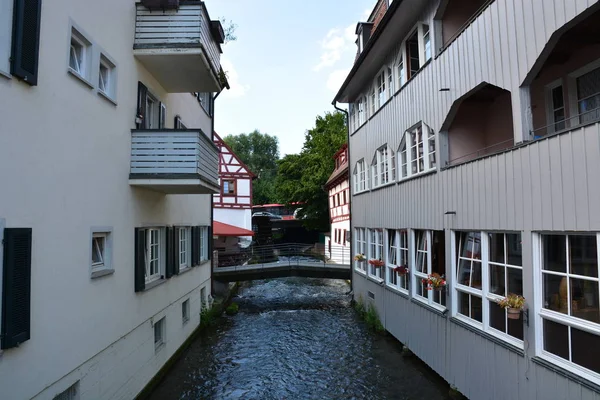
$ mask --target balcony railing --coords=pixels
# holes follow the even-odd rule
[[[218,177],[218,150],[209,137],[199,130],[132,130],[130,173],[130,184],[136,186],[143,186],[153,190],[172,194],[215,193],[219,192]]]
[[[141,4],[136,4],[136,21],[134,45],[134,54],[165,87],[169,92],[203,92],[218,91],[220,84],[219,76],[221,71],[220,58],[221,50],[218,38],[214,34],[214,25],[219,21],[210,21],[203,2],[197,1],[181,2],[179,9],[171,10],[149,10]],[[190,71],[196,71],[200,74],[211,74],[211,80],[201,79],[197,76],[193,79],[189,79],[183,87],[171,81],[180,74],[194,78]]]
[[[544,126],[535,129],[530,132],[533,139],[538,139],[542,137],[575,129],[579,127],[600,121],[600,108],[595,108],[576,115],[571,116],[560,121]]]

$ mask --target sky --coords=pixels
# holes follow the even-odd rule
[[[228,76],[231,89],[223,92],[217,99],[215,109],[215,130],[221,137],[231,134],[249,133],[255,130],[279,137],[280,156],[301,152],[305,132],[314,127],[316,117],[335,110],[331,104],[335,95],[351,69],[356,54],[355,31],[357,22],[366,20],[377,0],[204,0],[212,20],[223,18],[237,25],[235,33],[237,40],[224,45],[221,63]]]

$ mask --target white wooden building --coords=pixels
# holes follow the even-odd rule
[[[349,157],[353,183],[351,191],[353,255],[362,251],[369,258],[383,258],[384,269],[355,262],[353,280],[354,295],[374,304],[386,329],[451,384],[471,399],[600,399],[600,264],[598,251],[600,238],[600,123],[600,4],[595,0],[392,0],[380,0],[369,19],[357,25],[357,59],[334,100],[350,105]],[[496,302],[511,293],[525,296],[526,310],[513,320]],[[433,274],[445,275],[447,286],[440,291],[428,290],[422,280]],[[398,275],[398,266],[408,266],[409,275]]]
[[[77,1],[0,0],[0,187],[0,283],[0,399],[133,399],[199,326],[201,308],[210,294],[210,238],[212,194],[218,192],[218,152],[212,137],[214,95],[228,85],[219,63],[224,34],[219,22],[211,20],[203,2],[181,2],[178,8],[151,9],[132,0]]]

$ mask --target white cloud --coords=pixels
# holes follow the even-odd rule
[[[221,59],[221,65],[227,76],[228,81],[230,86],[229,90],[224,93],[231,98],[238,98],[243,97],[250,88],[250,86],[241,84],[239,80],[239,76],[232,62],[223,56]]]
[[[349,72],[349,69],[339,69],[341,70],[336,70],[330,73],[326,85],[326,87],[334,93],[338,91],[342,85],[347,76]]]

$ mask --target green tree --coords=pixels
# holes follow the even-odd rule
[[[344,114],[337,112],[317,116],[314,128],[306,132],[304,145],[300,154],[285,156],[279,163],[279,169],[275,186],[280,202],[288,204],[295,202],[305,203],[298,213],[299,218],[303,218],[305,227],[322,231],[329,231],[329,223],[328,194],[325,190],[324,186],[335,167],[334,155],[347,140],[347,122]]]
[[[262,133],[256,130],[249,134],[227,135],[223,139],[232,149],[236,154],[252,171],[259,178],[253,182],[253,204],[267,204],[277,202],[274,185],[278,167],[277,162],[279,158],[279,146],[277,137]]]

